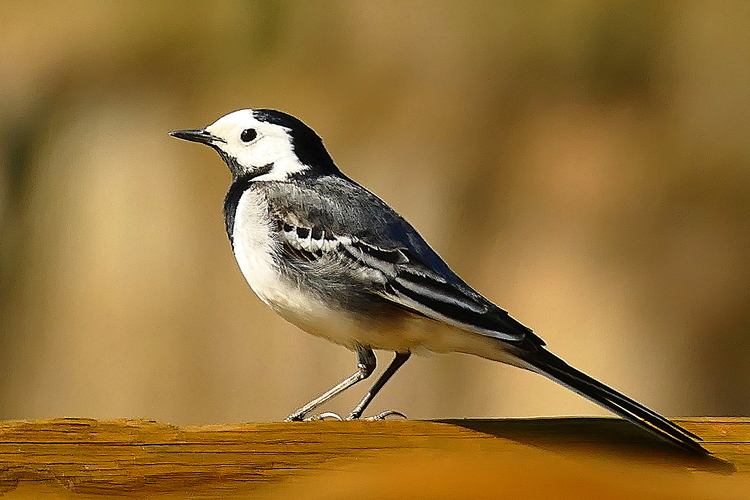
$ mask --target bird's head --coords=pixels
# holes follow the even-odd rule
[[[203,129],[182,130],[169,133],[174,137],[208,145],[216,150],[229,167],[234,177],[256,180],[285,180],[296,174],[307,174],[324,175],[338,172],[320,137],[310,128],[297,118],[279,111],[266,109],[244,109],[227,114]]]

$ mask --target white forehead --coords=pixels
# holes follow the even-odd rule
[[[241,124],[252,124],[256,122],[252,109],[243,109],[232,112],[221,117],[208,127],[214,127],[219,128]]]
[[[228,114],[220,118],[206,128],[210,132],[215,135],[224,138],[225,140],[231,137],[238,136],[244,130],[248,128],[269,128],[267,129],[277,128],[281,129],[281,127],[257,120],[255,117],[252,109],[243,109]]]

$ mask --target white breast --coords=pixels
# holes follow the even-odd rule
[[[277,244],[272,235],[272,224],[263,194],[248,188],[241,196],[238,204],[233,231],[233,241],[235,257],[246,280],[258,297],[270,306],[275,308],[276,304],[285,302],[291,291],[280,275],[272,257]]]

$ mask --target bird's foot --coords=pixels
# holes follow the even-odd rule
[[[382,421],[386,420],[390,416],[396,416],[401,417],[404,419],[408,419],[406,415],[398,411],[392,410],[388,410],[382,412],[379,414],[368,417],[364,420],[375,421]]]
[[[302,420],[306,422],[317,421],[322,421],[327,419],[339,421],[343,421],[344,420],[341,416],[336,413],[332,412],[324,412],[319,414],[308,417]]]
[[[388,410],[372,416],[363,418],[355,414],[351,414],[344,418],[334,412],[325,412],[307,417],[303,415],[293,414],[284,419],[285,422],[302,421],[306,422],[330,420],[341,421],[363,420],[368,421],[383,421],[392,416],[397,416],[405,419],[409,419],[406,415],[398,411],[392,410]]]
[[[387,417],[392,416],[397,416],[407,419],[406,415],[398,411],[392,410],[387,410],[375,415],[369,417],[361,418],[359,415],[351,414],[346,418],[347,421],[352,420],[382,421],[387,419]]]

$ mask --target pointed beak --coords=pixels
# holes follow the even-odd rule
[[[225,143],[225,140],[212,134],[204,129],[195,129],[191,130],[181,130],[170,132],[169,135],[181,139],[189,141],[212,145],[217,142]]]

